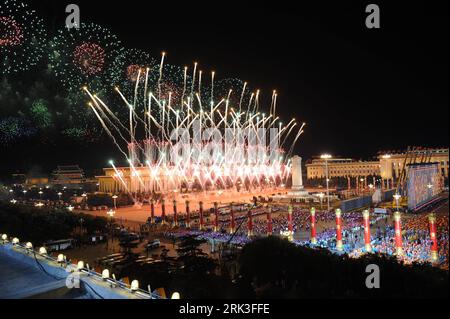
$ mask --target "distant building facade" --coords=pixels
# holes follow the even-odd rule
[[[129,192],[127,193],[167,192],[172,191],[181,187],[183,181],[173,176],[164,175],[160,173],[155,176],[147,167],[135,167],[133,170],[128,167],[121,167],[117,168],[104,168],[103,170],[105,175],[96,177],[99,183],[98,192],[111,193]]]
[[[379,157],[381,170],[379,175],[384,179],[395,179],[399,178],[401,172],[404,166],[406,160],[407,152],[391,152],[382,152]],[[428,162],[433,163],[438,163],[438,167],[442,177],[448,178],[449,174],[449,148],[445,149],[435,149],[431,150],[429,157]],[[409,158],[407,164],[411,164],[418,163],[422,160],[422,156],[420,154],[414,159]]]
[[[326,164],[324,159],[318,159],[314,159],[306,164],[307,174],[307,179],[320,179],[326,177],[326,167],[328,164],[328,174],[329,178],[344,177],[355,177],[378,176],[380,175],[380,161],[356,161],[352,159],[344,159],[340,158],[332,159],[328,159]]]
[[[318,158],[310,160],[306,165],[307,175],[308,180],[320,179],[326,177],[326,167],[328,164],[328,178],[355,177],[353,178],[373,176],[380,176],[383,181],[396,181],[400,176],[404,166],[421,162],[425,160],[430,163],[437,163],[440,174],[443,178],[448,179],[449,169],[449,149],[435,149],[423,151],[418,151],[412,157],[411,153],[395,151],[380,152],[376,161],[358,161],[351,159],[336,158],[328,159],[327,162],[323,159]]]
[[[52,174],[51,184],[57,186],[65,187],[70,188],[75,188],[82,187],[86,182],[86,178],[83,170],[77,165],[69,165],[67,166],[57,166],[57,169],[54,170]]]
[[[38,175],[34,174],[27,175],[25,174],[12,174],[12,184],[16,186],[20,186],[29,188],[38,187],[42,188],[43,187],[47,186],[49,183],[49,179],[48,177],[41,174]]]

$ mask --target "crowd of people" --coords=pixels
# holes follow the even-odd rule
[[[213,215],[209,215],[205,222],[208,231],[199,231],[197,227],[198,221],[194,223],[193,230],[182,229],[178,230],[170,230],[165,234],[169,237],[182,237],[188,234],[197,236],[202,239],[218,242],[227,242],[238,245],[244,245],[252,239],[248,237],[249,230],[247,210],[243,209],[234,211],[235,231],[234,235],[230,233],[231,219],[229,211],[221,211],[219,218],[219,231],[213,232],[209,226],[213,225],[214,219]],[[430,237],[428,215],[415,215],[413,216],[405,216],[403,220],[403,253],[402,260],[406,263],[429,263],[431,242]],[[343,228],[342,232],[344,245],[343,250],[352,257],[358,257],[365,253],[364,237],[363,216],[361,212],[342,213]],[[395,242],[395,233],[392,219],[385,215],[377,215],[371,214],[372,236],[372,246],[373,252],[394,255],[396,251]],[[317,211],[316,216],[317,242],[316,246],[327,248],[332,250],[336,249],[336,216],[335,212]],[[436,220],[439,248],[439,263],[441,267],[448,268],[449,250],[448,216],[439,215]],[[266,236],[268,231],[268,207],[258,207],[252,211],[252,231],[254,237]],[[306,209],[294,208],[292,220],[294,234],[303,233],[309,234],[311,226],[311,212]],[[271,213],[272,227],[272,234],[277,235],[288,230],[289,221],[286,207],[274,206]],[[308,236],[308,240],[293,240],[298,245],[311,245]],[[198,218],[198,212],[193,212],[192,219]]]

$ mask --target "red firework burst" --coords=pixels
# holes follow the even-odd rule
[[[177,104],[181,102],[182,89],[181,89],[171,82],[162,82],[160,86],[161,90],[160,91],[160,99],[168,101],[170,95],[170,98],[172,102],[172,104]]]
[[[104,67],[106,54],[104,49],[96,43],[91,43],[85,42],[75,48],[74,53],[74,64],[80,69],[83,74],[90,75],[95,75],[102,72]]]
[[[132,82],[136,82],[138,78],[139,72],[140,70],[140,80],[141,82],[145,80],[146,71],[146,67],[140,66],[141,65],[132,64],[127,67],[127,78]]]
[[[15,46],[19,45],[23,42],[24,36],[23,31],[19,24],[12,18],[7,16],[0,16],[0,46]]]

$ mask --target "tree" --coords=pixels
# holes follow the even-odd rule
[[[188,236],[181,239],[180,243],[178,245],[177,252],[178,256],[177,261],[183,265],[183,271],[186,273],[195,273],[199,274],[212,273],[217,266],[216,262],[213,260],[205,253],[201,250],[200,245],[206,243],[206,241],[197,239],[193,236]]]
[[[239,283],[241,291],[250,291],[250,286],[254,294],[266,298],[350,298],[354,297],[373,298],[402,297],[443,297],[448,296],[448,272],[426,265],[417,265],[407,266],[400,263],[394,258],[389,256],[369,254],[353,260],[346,255],[336,255],[324,249],[313,249],[306,247],[296,246],[286,240],[274,237],[268,238],[255,240],[245,246],[239,259],[241,279]],[[366,289],[367,266],[374,264],[380,267],[382,275],[382,282],[381,289]]]

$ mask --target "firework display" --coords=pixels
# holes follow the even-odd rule
[[[260,91],[252,91],[247,83],[237,79],[216,79],[216,72],[204,72],[197,63],[190,67],[181,67],[165,63],[166,53],[159,62],[145,51],[134,49],[123,49],[118,38],[105,28],[92,23],[82,23],[79,28],[61,28],[48,44],[43,33],[42,21],[24,4],[11,0],[6,0],[0,7],[0,49],[2,53],[2,72],[11,73],[20,70],[25,70],[37,62],[44,54],[48,57],[50,69],[66,90],[64,100],[69,112],[67,124],[60,128],[60,132],[67,137],[86,140],[96,140],[100,135],[101,128],[111,137],[122,152],[134,164],[156,163],[165,149],[173,146],[169,137],[171,129],[192,129],[195,121],[200,121],[201,128],[216,128],[225,133],[225,129],[252,130],[276,128],[280,130],[277,140],[284,143],[298,128],[295,119],[284,126],[276,115],[276,92],[273,93],[270,108],[267,114],[260,112]],[[235,185],[239,181],[238,175],[248,175],[239,183],[257,184],[270,178],[263,171],[266,164],[226,168],[215,160],[210,166],[215,173],[202,171],[193,166],[176,167],[178,175],[186,175],[189,183],[200,184],[203,189],[208,184]],[[36,128],[48,129],[57,118],[53,103],[37,99],[27,108]],[[280,180],[286,172],[286,156],[269,171],[278,171],[272,182]],[[23,125],[12,118],[2,123],[3,131]],[[86,112],[86,98],[92,99],[91,109]],[[88,97],[82,91],[82,87],[96,94]],[[15,134],[3,134],[10,140],[19,136]],[[304,130],[302,125],[295,137],[295,142]],[[101,121],[102,127],[92,125],[97,118]],[[243,143],[242,147],[247,153],[249,146]],[[280,153],[289,154],[292,149],[286,151],[279,149]],[[110,94],[115,86],[117,94]],[[112,102],[114,107],[106,107]],[[141,153],[145,158],[139,159]]]
[[[212,102],[218,101],[224,97],[227,97],[231,104],[236,106],[236,108],[240,110],[245,109],[252,111],[255,107],[255,103],[259,103],[259,92],[251,92],[249,84],[239,79],[233,78],[228,78],[226,79],[220,79],[214,82],[212,86],[208,86],[206,90],[203,91],[203,95],[209,96]],[[258,94],[258,97],[255,95]]]
[[[33,103],[30,112],[31,113],[31,117],[34,121],[37,127],[42,128],[40,129],[45,129],[51,126],[52,124],[52,116],[48,109],[47,103],[46,102],[42,100],[38,100]]]
[[[134,91],[136,81],[145,81],[147,71],[150,74],[154,74],[153,69],[158,67],[156,60],[151,57],[147,52],[135,49],[126,49],[121,52],[114,61],[111,76],[111,80],[112,84],[119,87],[124,91],[131,87]]]
[[[0,142],[4,145],[8,145],[14,142],[18,139],[22,138],[26,138],[32,136],[36,133],[36,129],[32,128],[29,122],[21,118],[15,117],[7,117],[0,120]]]
[[[73,61],[74,65],[78,68],[81,73],[85,75],[96,75],[102,73],[105,65],[105,59],[106,55],[105,51],[102,47],[95,43],[86,42],[76,47],[73,54],[74,57]]]
[[[121,50],[120,42],[115,35],[111,34],[108,30],[92,23],[88,24],[82,23],[79,29],[74,28],[70,29],[61,29],[51,43],[50,64],[56,75],[61,81],[65,87],[72,91],[79,90],[84,85],[89,85],[95,87],[100,87],[104,86],[113,67],[113,63]]]
[[[187,69],[185,68],[184,70],[180,67],[172,65],[163,65],[161,71],[162,77],[159,76],[160,70],[155,68],[153,72],[157,79],[151,87],[152,93],[153,91],[155,95],[161,102],[173,105],[181,105],[183,100],[188,96],[188,87],[192,84],[192,79],[190,75],[186,73]]]
[[[116,92],[127,107],[128,119],[122,122],[102,98],[88,87],[83,88],[91,100],[89,104],[103,128],[130,164],[129,169],[125,170],[118,168],[111,162],[115,172],[114,177],[122,186],[122,190],[132,194],[171,191],[182,188],[219,189],[242,187],[250,189],[275,187],[285,183],[290,174],[290,158],[292,150],[286,151],[280,147],[280,142],[292,135],[294,146],[302,133],[305,125],[299,125],[294,118],[287,125],[283,125],[276,113],[276,94],[273,95],[270,110],[267,114],[260,111],[259,92],[253,92],[249,98],[245,96],[247,84],[243,82],[243,87],[234,94],[238,94],[238,99],[233,97],[233,90],[229,87],[215,86],[213,78],[209,84],[212,94],[203,100],[201,92],[203,78],[195,63],[191,84],[188,78],[188,69],[185,67],[182,78],[175,76],[174,67],[166,68],[163,53],[157,77],[150,77],[147,71],[144,81],[136,81],[134,95],[128,97],[116,86]],[[147,102],[139,106],[133,103],[140,88],[148,94],[143,98]],[[254,102],[244,107],[239,102],[245,98]],[[217,92],[227,92],[226,96],[220,97]],[[182,147],[185,151],[182,157],[178,156]],[[166,75],[166,69],[172,72]]]
[[[14,0],[3,0],[0,6],[0,74],[8,74],[26,71],[37,64],[44,56],[46,41],[46,33],[43,26],[43,22],[36,14],[34,10],[30,9],[26,3],[21,2]]]

